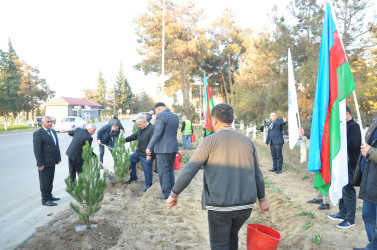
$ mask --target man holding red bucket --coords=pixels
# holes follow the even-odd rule
[[[251,139],[242,134],[237,132],[232,127],[233,117],[233,108],[227,104],[218,104],[211,111],[212,123],[215,133],[211,136],[206,137],[202,140],[197,149],[186,166],[182,171],[172,190],[172,191],[166,202],[169,207],[175,206],[178,201],[178,196],[189,184],[203,164],[204,166],[204,183],[202,201],[202,208],[208,211],[208,219],[211,249],[238,249],[238,234],[240,229],[244,223],[249,217],[256,201],[258,198],[262,213],[269,210],[269,203],[265,198],[265,188],[263,176],[259,167],[259,163],[256,149]]]

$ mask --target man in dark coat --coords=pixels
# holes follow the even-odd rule
[[[360,186],[359,193],[359,198],[363,200],[362,215],[368,239],[370,243],[364,248],[353,248],[356,249],[377,249],[377,233],[376,229],[377,223],[377,216],[376,218],[377,210],[377,119],[375,118],[369,128],[365,136],[365,145],[361,146],[361,154],[358,159],[354,178],[352,184],[356,186]]]
[[[83,150],[83,146],[88,142],[90,146],[93,140],[92,135],[95,133],[96,129],[95,125],[89,124],[86,129],[78,128],[74,130],[68,132],[69,135],[73,137],[73,138],[66,152],[69,159],[69,172],[72,182],[74,182],[76,178],[76,172],[78,174],[82,173],[82,166],[84,162],[82,156]]]
[[[351,116],[351,110],[347,105],[346,109],[347,131],[347,146],[348,168],[348,184],[342,188],[342,197],[339,201],[339,213],[332,215],[327,215],[331,219],[341,221],[337,226],[337,227],[345,229],[351,227],[355,225],[356,201],[356,191],[354,187],[351,183],[353,179],[355,171],[357,160],[360,155],[361,138],[361,134],[360,127]]]
[[[58,204],[54,202],[61,199],[52,196],[53,183],[55,171],[55,166],[61,162],[61,157],[58,139],[56,132],[52,128],[52,118],[48,116],[44,116],[42,119],[42,127],[33,133],[33,147],[38,169],[39,174],[40,188],[42,200],[42,205],[49,206],[55,206]]]
[[[179,121],[176,115],[173,114],[170,110],[166,108],[165,104],[160,102],[155,105],[155,109],[157,114],[156,119],[154,126],[154,133],[147,147],[146,153],[150,156],[152,155],[152,149],[157,155],[157,170],[162,192],[161,196],[156,197],[156,199],[167,199],[175,183],[174,170],[174,165],[176,154],[178,150],[177,131],[179,126]]]
[[[113,119],[109,121],[109,123],[101,128],[97,133],[97,143],[99,144],[100,158],[100,162],[103,163],[104,149],[104,145],[109,146],[107,147],[113,148],[114,146],[114,137],[119,133],[118,131],[120,126],[119,124],[119,120]],[[112,149],[109,149],[111,153],[112,153]]]
[[[142,166],[145,178],[145,187],[143,190],[145,193],[152,185],[152,180],[153,176],[152,165],[153,161],[152,157],[146,154],[146,149],[153,135],[153,125],[148,122],[144,116],[142,116],[135,119],[139,129],[135,133],[125,138],[126,142],[137,140],[138,142],[137,149],[134,153],[130,155],[130,160],[131,164],[130,167],[131,171],[129,179],[124,182],[127,184],[137,180],[136,163],[140,161]]]
[[[270,149],[272,157],[273,163],[273,168],[268,171],[274,172],[277,174],[283,173],[282,172],[283,159],[282,150],[284,142],[283,133],[283,128],[286,123],[287,120],[284,116],[283,119],[278,119],[277,113],[273,111],[270,115],[270,118],[271,122],[268,127],[268,133],[265,144],[266,148],[270,143]]]

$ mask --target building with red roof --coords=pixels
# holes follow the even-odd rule
[[[56,97],[45,104],[45,115],[55,117],[58,123],[64,118],[70,116],[77,116],[82,118],[87,121],[93,119],[97,120],[100,114],[100,110],[104,107],[103,106],[91,100],[81,98],[63,97]]]

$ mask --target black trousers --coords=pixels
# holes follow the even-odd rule
[[[208,210],[208,218],[210,241],[210,245],[212,250],[234,250],[238,249],[238,235],[239,231],[244,223],[251,215],[252,209],[249,209],[232,211],[228,211],[224,212]]]
[[[40,187],[42,202],[45,202],[51,199],[52,197],[53,182],[54,178],[55,170],[55,166],[51,167],[45,167],[44,170],[40,171],[38,170],[39,175]]]
[[[78,174],[82,173],[82,167],[83,163],[79,163],[70,159],[69,160],[69,171],[70,177],[72,182],[74,182],[76,178],[76,173]]]

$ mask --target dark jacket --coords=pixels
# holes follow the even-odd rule
[[[281,119],[277,119],[277,120],[268,126],[268,133],[265,144],[271,144],[269,143],[276,144],[284,144],[283,132],[283,128],[286,123]]]
[[[38,167],[44,166],[45,167],[53,167],[61,161],[61,157],[58,139],[56,132],[52,128],[51,130],[56,140],[56,146],[53,139],[43,127],[33,133],[33,146],[34,152]]]
[[[108,144],[108,143],[113,141],[112,137],[116,136],[119,133],[116,133],[120,130],[116,131],[113,131],[112,128],[113,125],[112,124],[108,124],[104,126],[97,132],[97,140],[100,140],[102,144]]]
[[[359,194],[359,198],[366,201],[370,202],[377,205],[377,140],[375,140],[373,144],[370,140],[374,132],[377,128],[377,120],[371,124],[365,136],[365,142],[371,146],[367,153],[366,160],[364,168],[363,173],[361,173],[361,161],[363,157],[361,154],[359,157],[356,165],[356,169],[352,184],[355,186],[360,186]]]
[[[138,140],[138,144],[137,149],[136,151],[138,155],[144,157],[142,158],[146,158],[146,151],[148,144],[150,141],[153,135],[154,128],[152,124],[149,123],[143,130],[139,128],[135,133],[125,138],[126,142],[135,141],[133,140]]]
[[[360,155],[361,137],[361,133],[359,124],[354,121],[354,119],[351,119],[351,120],[347,122],[347,146],[348,162],[348,166],[350,169],[355,170],[356,164],[358,159]]]
[[[172,114],[168,108],[160,113],[156,116],[156,120],[154,126],[154,132],[151,140],[148,145],[148,148],[152,150],[154,147],[154,152],[158,154],[161,153],[173,153],[178,152],[177,132],[179,125],[179,121],[176,115]]]
[[[82,147],[88,142],[90,146],[93,140],[87,129],[76,128],[74,131],[69,131],[68,134],[73,137],[73,138],[66,152],[66,154],[71,160],[81,164],[82,163],[84,162],[82,156],[83,149]]]

